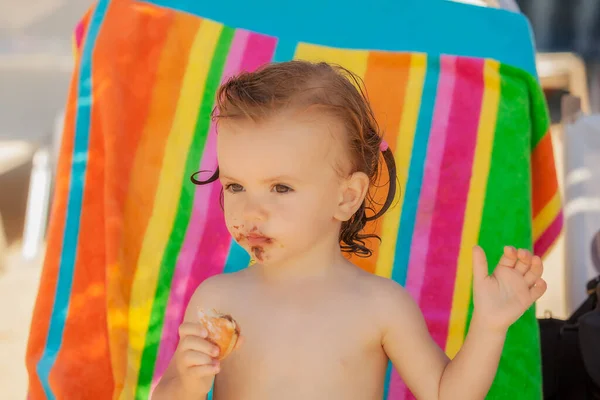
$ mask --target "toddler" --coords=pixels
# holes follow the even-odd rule
[[[359,79],[345,69],[324,63],[294,62],[268,64],[257,71],[232,78],[219,89],[214,115],[218,125],[218,170],[204,182],[195,174],[192,181],[204,185],[219,180],[223,187],[223,206],[227,228],[235,240],[250,253],[257,263],[239,272],[214,276],[204,281],[193,294],[180,329],[180,340],[172,361],[154,392],[153,399],[205,399],[212,386],[214,400],[320,400],[380,400],[389,359],[417,399],[483,399],[490,388],[498,366],[507,330],[546,290],[540,259],[526,250],[508,246],[491,276],[481,247],[473,248],[474,313],[464,345],[451,361],[430,337],[422,314],[408,293],[393,281],[364,271],[351,263],[346,255],[370,256],[369,244],[378,237],[363,230],[367,222],[379,218],[393,203],[397,189],[394,156],[383,139]],[[241,338],[235,350],[223,361],[217,361],[218,347],[207,340],[208,332],[198,319],[200,309],[215,309],[234,317],[241,328]],[[382,191],[379,176],[385,167],[389,176],[384,204],[374,201],[375,186]]]

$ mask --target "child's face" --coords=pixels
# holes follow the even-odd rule
[[[339,207],[344,201],[346,181],[342,176],[344,170],[349,170],[348,161],[344,162],[340,130],[340,126],[333,119],[314,112],[288,113],[275,116],[260,123],[244,120],[233,121],[227,120],[220,121],[218,139],[218,159],[220,170],[220,177],[224,190],[224,207],[227,226],[234,239],[258,261],[264,263],[272,263],[289,258],[312,247],[326,235],[330,239],[339,235],[340,221],[344,216]]]

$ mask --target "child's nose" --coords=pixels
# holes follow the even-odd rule
[[[243,218],[249,221],[261,221],[267,219],[267,211],[263,203],[257,199],[248,199],[245,204]]]

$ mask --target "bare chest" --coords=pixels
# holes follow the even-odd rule
[[[296,398],[289,393],[293,387],[299,398],[338,398],[340,391],[357,390],[377,391],[378,383],[385,373],[387,359],[382,349],[379,329],[369,316],[368,309],[360,304],[353,304],[351,299],[338,298],[320,302],[304,301],[265,305],[250,310],[251,301],[239,307],[238,318],[245,341],[243,346],[224,362],[222,370],[217,379],[219,390],[225,399],[243,394],[245,398],[269,398],[279,392],[279,398]],[[350,392],[339,398],[351,399]],[[371,395],[363,393],[361,399],[368,399]]]

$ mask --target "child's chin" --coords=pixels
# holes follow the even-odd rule
[[[249,254],[251,258],[251,264],[255,264],[268,265],[276,263],[278,259],[280,259],[282,255],[270,246],[261,247],[257,246],[253,246],[255,247],[246,248],[246,250]]]

